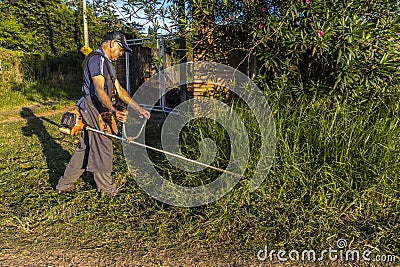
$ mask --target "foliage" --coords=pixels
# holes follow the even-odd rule
[[[0,110],[2,110],[49,101],[58,101],[67,99],[76,98],[81,94],[81,70],[80,63],[83,57],[78,52],[61,55],[57,57],[47,56],[39,54],[7,50],[0,47],[0,85],[2,89],[0,93]]]
[[[14,39],[21,41],[20,49],[29,52],[44,52],[48,54],[59,54],[76,48],[76,44],[74,41],[74,20],[73,11],[67,7],[61,0],[42,0],[38,1],[16,0],[6,0],[0,3],[0,9],[2,13],[1,19],[7,21],[13,21],[14,24],[21,25],[19,29],[11,34],[6,41],[2,43],[3,47],[11,49],[18,49],[19,46],[13,46],[7,41]],[[35,37],[31,39],[18,37],[23,35]]]
[[[1,94],[5,101],[0,105],[0,109],[4,109],[27,104],[31,102],[39,102],[69,98],[76,98],[80,91],[81,81],[81,68],[80,63],[84,57],[79,51],[83,44],[83,36],[82,13],[81,0],[79,6],[75,1],[51,0],[30,1],[24,0],[5,0],[0,2],[0,30],[2,34],[0,38],[0,44],[2,48],[0,52],[0,82],[4,89]],[[94,8],[88,5],[88,17],[90,45],[94,49],[100,45],[104,33],[113,29],[127,30],[116,17],[111,24],[106,22],[107,17],[96,14]],[[135,29],[130,29],[129,33],[134,34]]]
[[[104,1],[100,0],[98,0],[93,2],[91,6],[94,12],[94,15],[104,23],[108,29],[111,29],[123,32],[130,38],[138,37],[140,29],[142,31],[142,26],[137,22],[132,20],[132,16],[129,16],[129,14],[124,14],[124,7],[122,6],[121,8],[116,5],[118,1],[114,0],[108,0]]]
[[[252,37],[252,47],[257,54],[263,69],[261,70],[262,78],[266,85],[272,89],[277,88],[287,94],[302,96],[306,95],[313,96],[323,93],[354,96],[363,95],[389,90],[398,82],[399,66],[399,50],[400,32],[398,11],[399,7],[398,1],[332,1],[308,0],[306,1],[259,1],[249,9],[249,31]]]
[[[24,26],[17,21],[14,15],[11,14],[7,15],[3,15],[3,19],[0,22],[0,31],[3,33],[0,37],[0,46],[3,47],[18,50],[29,50],[33,49],[34,50],[38,48],[38,37],[34,33],[27,31],[26,33],[24,30]]]
[[[273,90],[286,97],[300,96],[315,97],[322,94],[332,94],[356,96],[367,95],[392,88],[398,82],[399,42],[399,5],[397,1],[336,0],[328,3],[322,0],[260,1],[165,1],[162,5],[155,1],[123,1],[122,7],[118,9],[115,0],[93,2],[88,11],[90,39],[91,46],[98,46],[104,32],[113,29],[124,31],[131,37],[137,37],[140,26],[131,19],[139,18],[144,19],[144,23],[152,23],[151,33],[155,34],[160,31],[185,38],[187,47],[181,45],[179,49],[191,49],[196,46],[189,42],[212,42],[214,49],[204,48],[211,52],[208,58],[222,62],[234,56],[244,58],[235,64],[243,63],[246,56],[258,55],[258,81],[266,89]],[[0,29],[5,33],[0,39],[3,47],[28,51],[45,51],[50,54],[61,54],[66,51],[78,49],[82,46],[81,3],[77,1],[43,0],[29,3],[25,0],[6,0],[0,3],[1,15]],[[164,19],[168,23],[160,24],[160,19]]]
[[[5,33],[0,39],[0,45],[5,48],[31,52],[42,53],[50,55],[61,55],[67,52],[79,50],[83,45],[82,1],[46,0],[35,1],[21,0],[5,0],[0,3],[0,31]],[[100,45],[101,39],[106,31],[119,30],[125,32],[130,37],[137,35],[137,24],[126,25],[113,13],[98,13],[96,9],[93,5],[88,5],[87,9],[90,44],[93,47]]]
[[[185,39],[188,55],[202,44],[212,44],[212,50],[206,45],[202,48],[210,60],[225,62],[227,58],[233,58],[234,66],[242,64],[247,60],[251,61],[254,54],[257,58],[257,65],[255,69],[259,74],[257,81],[267,90],[273,90],[285,97],[299,97],[314,98],[321,95],[337,95],[355,97],[391,90],[398,81],[399,68],[400,19],[398,15],[399,9],[398,1],[337,0],[328,2],[324,0],[306,0],[276,1],[257,0],[253,1],[187,1],[172,0],[164,1],[162,5],[156,1],[125,1],[122,10],[125,15],[136,16],[142,11],[142,18],[152,25],[152,33],[162,32]],[[160,24],[160,18],[165,19],[168,23]],[[186,49],[182,44],[180,49]]]

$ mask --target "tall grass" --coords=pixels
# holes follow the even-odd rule
[[[399,115],[398,93],[357,102],[328,98],[288,105],[279,105],[270,100],[277,130],[277,149],[274,163],[263,184],[254,192],[248,192],[249,180],[244,180],[224,197],[208,205],[192,208],[173,207],[156,201],[139,188],[128,172],[120,144],[115,142],[114,178],[124,194],[114,198],[98,198],[91,175],[84,175],[77,185],[78,191],[71,195],[57,195],[51,188],[61,174],[76,144],[76,138],[62,136],[54,125],[35,117],[19,122],[0,127],[0,153],[2,157],[0,179],[0,211],[1,249],[14,242],[18,246],[44,251],[60,249],[97,251],[104,253],[104,258],[113,253],[124,255],[157,250],[151,257],[160,258],[166,251],[171,258],[201,258],[231,263],[240,258],[258,263],[257,252],[267,246],[272,249],[313,249],[317,251],[334,247],[339,238],[345,238],[352,248],[374,248],[375,253],[400,255],[400,234],[399,135]],[[226,133],[222,127],[216,127],[211,120],[197,120],[188,125],[182,135],[196,134],[185,138],[183,151],[189,157],[198,157],[200,137],[216,138],[219,152],[213,164],[225,166],[227,158]],[[200,174],[184,174],[180,171],[165,167],[165,162],[160,155],[155,162],[165,177],[179,184],[192,186],[202,182],[209,182],[218,175],[208,169]],[[252,145],[252,153],[246,174],[249,179],[257,159],[257,145]],[[242,116],[249,118],[247,128],[252,129],[257,127],[244,110]],[[156,134],[159,125],[149,123],[148,130]],[[249,137],[251,144],[258,140],[256,132]],[[55,115],[48,119],[58,121],[61,115]],[[132,169],[133,175],[140,175],[140,170]]]
[[[216,223],[208,222],[219,230],[219,235],[206,235],[209,241],[214,238],[214,244],[221,242],[220,235],[226,231],[224,238],[229,239],[232,246],[236,241],[235,250],[245,249],[249,246],[262,247],[264,242],[271,247],[320,248],[327,248],[340,238],[351,240],[353,246],[373,246],[389,252],[398,252],[399,246],[399,181],[398,177],[399,163],[399,105],[395,94],[372,98],[359,102],[325,98],[308,103],[297,103],[284,107],[272,106],[277,130],[277,149],[274,164],[263,185],[251,195],[247,190],[248,182],[243,182],[228,195],[214,204],[199,209],[206,213],[217,214]],[[188,125],[185,134],[192,136],[186,139],[184,149],[190,157],[198,157],[198,145],[204,137],[219,140],[219,153],[212,164],[226,166],[230,152],[225,130],[209,120],[197,120]],[[171,167],[163,161],[158,165],[160,170],[165,170],[164,175],[174,182],[196,181],[197,185],[212,180],[215,175],[214,171],[207,170],[200,174],[182,174],[179,170],[171,171]],[[250,135],[252,154],[248,165],[247,178],[251,177],[257,162],[258,135],[256,131],[248,131]],[[240,106],[238,109],[249,129],[257,129],[257,122]],[[198,231],[205,234],[204,230],[199,226]]]

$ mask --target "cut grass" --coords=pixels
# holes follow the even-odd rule
[[[400,255],[400,216],[399,153],[399,106],[396,94],[382,99],[369,100],[359,105],[342,102],[321,103],[322,101],[279,108],[272,107],[277,128],[277,154],[271,170],[262,186],[252,193],[248,191],[248,181],[241,182],[226,196],[211,204],[194,208],[172,207],[154,200],[138,187],[128,171],[122,153],[121,145],[115,141],[114,179],[126,194],[113,198],[99,198],[90,175],[84,175],[77,183],[77,192],[70,195],[59,195],[53,192],[52,188],[62,173],[77,143],[77,138],[62,135],[51,121],[58,122],[62,114],[49,116],[44,120],[34,116],[28,116],[21,121],[0,125],[0,193],[3,197],[0,201],[0,249],[9,249],[12,243],[16,247],[46,251],[52,250],[95,251],[105,256],[112,253],[128,257],[132,252],[160,250],[159,256],[155,253],[151,257],[163,257],[163,251],[176,258],[208,257],[210,266],[219,261],[231,263],[240,258],[258,264],[257,252],[263,248],[292,250],[313,249],[319,252],[330,247],[336,248],[336,241],[340,238],[346,239],[352,248],[364,249],[374,247],[374,253]],[[172,172],[166,179],[174,179],[176,175]],[[181,174],[184,179],[195,179]],[[141,171],[133,170],[136,175]]]

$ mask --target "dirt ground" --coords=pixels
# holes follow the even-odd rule
[[[0,267],[12,266],[35,267],[70,267],[74,266],[79,267],[122,267],[157,266],[161,267],[196,266],[224,266],[228,267],[232,266],[291,266],[289,265],[272,265],[252,263],[244,260],[222,260],[211,259],[203,255],[194,258],[184,257],[179,257],[176,255],[169,255],[168,253],[160,251],[146,252],[128,252],[123,255],[111,253],[107,255],[94,251],[65,251],[61,250],[45,251],[38,252],[20,249],[14,249],[0,252]]]
[[[80,251],[62,250],[52,250],[40,251],[15,248],[0,251],[0,267],[12,267],[16,266],[25,267],[137,267],[152,266],[163,267],[184,267],[188,266],[192,267],[237,267],[241,266],[252,267],[270,267],[268,266],[283,267],[330,266],[334,267],[338,266],[343,267],[358,267],[399,266],[397,265],[383,265],[359,262],[355,263],[343,262],[321,262],[317,263],[293,262],[262,262],[255,259],[251,260],[247,259],[219,259],[213,258],[205,254],[192,257],[181,255],[171,255],[164,251],[128,251],[121,253],[110,253],[106,254],[95,250],[84,250]]]
[[[68,106],[60,107],[55,110],[46,110],[45,108],[54,106],[57,102],[48,102],[46,103],[45,103],[29,106],[14,110],[8,110],[0,111],[0,124],[10,123],[13,122],[26,120],[27,117],[22,117],[21,114],[24,110],[24,109],[28,109],[34,112],[34,116],[37,117],[46,117],[51,115],[63,113],[67,111],[69,111],[75,108],[75,104],[71,102]],[[44,108],[44,110],[40,110],[43,109]]]

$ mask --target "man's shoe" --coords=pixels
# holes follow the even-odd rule
[[[74,184],[73,186],[72,184],[69,188],[62,190],[56,190],[57,193],[62,194],[66,194],[74,192],[75,188]]]

